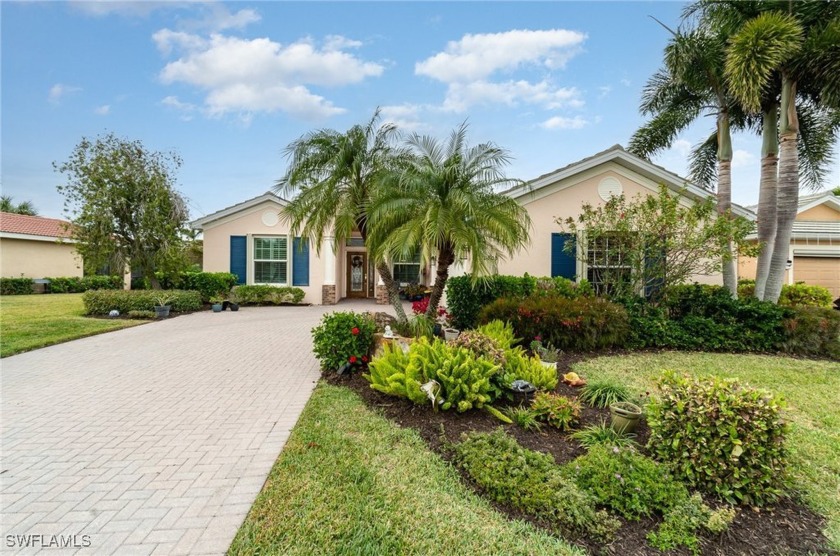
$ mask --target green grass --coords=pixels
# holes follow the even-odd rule
[[[804,360],[767,356],[691,353],[674,352],[654,355],[643,354],[628,356],[598,358],[575,364],[573,369],[588,380],[615,379],[622,381],[637,393],[654,390],[654,381],[664,370],[669,369],[696,375],[713,374],[724,377],[736,377],[749,384],[782,394],[788,403],[787,417],[792,429],[787,443],[790,451],[790,469],[795,487],[810,506],[828,519],[826,533],[835,548],[840,549],[840,410],[837,403],[840,390],[840,363]]]
[[[0,358],[18,353],[87,336],[140,324],[142,322],[119,319],[109,320],[85,317],[81,294],[44,294],[38,295],[0,296]]]
[[[316,389],[267,481],[229,550],[229,554],[346,554],[350,555],[435,554],[581,554],[578,550],[527,523],[509,520],[464,486],[455,470],[430,450],[416,432],[401,428],[367,409],[357,395],[346,389],[321,383]]]

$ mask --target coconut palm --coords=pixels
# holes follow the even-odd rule
[[[759,110],[777,80],[780,84],[779,107],[779,162],[776,207],[776,230],[763,299],[778,301],[785,271],[792,229],[798,207],[798,195],[800,184],[799,138],[800,134],[800,111],[805,106],[830,110],[840,109],[840,7],[836,3],[804,0],[799,2],[754,2],[759,13],[746,21],[733,36],[727,50],[725,73],[732,95],[748,110]],[[706,3],[711,17],[732,13],[735,2]]]
[[[508,187],[521,182],[505,177],[503,170],[509,163],[510,157],[507,151],[491,143],[469,146],[466,141],[467,125],[462,123],[444,143],[428,136],[413,135],[407,140],[408,154],[402,160],[400,171],[391,175],[382,194],[372,202],[370,213],[382,251],[393,257],[407,256],[420,250],[421,260],[426,263],[436,260],[436,275],[426,315],[435,318],[452,263],[460,259],[470,261],[470,271],[474,277],[481,277],[495,271],[495,263],[501,258],[511,255],[526,244],[529,238],[530,219],[525,209],[512,199],[497,192],[499,188]]]
[[[6,195],[2,195],[0,198],[0,212],[14,213],[16,214],[32,216],[37,216],[38,212],[31,201],[24,201],[19,203],[15,203],[12,196]]]
[[[358,230],[371,255],[377,252],[374,245],[370,244],[368,207],[377,193],[382,180],[392,169],[397,128],[391,124],[379,125],[380,113],[378,109],[366,125],[356,125],[343,133],[329,129],[313,131],[292,142],[285,151],[290,163],[286,173],[277,183],[273,190],[283,195],[295,195],[280,214],[290,225],[292,232],[311,238],[319,254],[325,235],[331,231],[337,245],[343,244],[351,235],[354,230]],[[399,320],[405,321],[406,317],[390,270],[384,259],[375,259],[377,272],[385,285]]]

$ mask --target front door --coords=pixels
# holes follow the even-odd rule
[[[367,297],[367,258],[366,253],[347,253],[346,267],[347,269],[347,298],[363,298]]]

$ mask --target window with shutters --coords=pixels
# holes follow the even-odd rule
[[[592,285],[598,295],[611,295],[623,285],[629,284],[632,279],[632,267],[629,261],[626,238],[619,233],[609,233],[587,241],[587,279]]]
[[[288,285],[288,237],[253,237],[253,244],[254,284]]]

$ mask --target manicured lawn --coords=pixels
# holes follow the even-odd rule
[[[49,294],[45,295],[0,296],[0,358],[26,351],[100,333],[136,325],[143,322],[118,319],[110,320],[85,317],[81,294]]]
[[[315,391],[246,520],[229,550],[229,554],[530,554],[579,554],[577,550],[526,523],[511,521],[465,487],[456,471],[428,449],[416,432],[401,428],[367,409],[357,395],[347,389],[321,383]]]
[[[756,387],[762,387],[783,395],[788,403],[787,415],[792,427],[788,443],[791,457],[790,468],[795,487],[800,490],[806,503],[830,520],[825,531],[835,548],[840,549],[840,409],[837,404],[840,387],[840,363],[824,362],[765,356],[717,354],[694,354],[673,352],[655,355],[644,354],[628,356],[598,358],[573,365],[574,370],[589,379],[601,377],[615,377],[639,393],[654,390],[654,380],[666,369],[698,375],[713,374],[724,377],[735,377]]]

